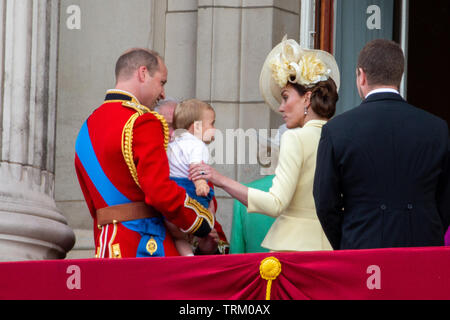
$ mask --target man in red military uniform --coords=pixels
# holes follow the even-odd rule
[[[94,111],[82,126],[76,142],[75,166],[79,182],[94,222],[94,234],[96,249],[96,257],[104,258],[168,256],[178,255],[173,240],[164,223],[165,218],[180,228],[183,232],[205,238],[214,226],[214,216],[197,202],[186,195],[185,190],[169,179],[169,167],[165,149],[169,140],[167,124],[162,116],[152,110],[159,99],[165,98],[164,87],[167,80],[167,69],[161,57],[155,52],[145,49],[131,49],[123,54],[118,60],[116,66],[116,88],[108,91],[104,103]]]

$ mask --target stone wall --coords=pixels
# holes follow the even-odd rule
[[[92,223],[77,182],[73,164],[75,137],[84,119],[102,102],[106,90],[114,85],[114,63],[122,52],[131,47],[147,47],[158,51],[164,58],[169,70],[166,94],[176,99],[197,98],[209,102],[216,109],[216,128],[225,135],[226,130],[277,128],[282,122],[281,118],[264,103],[259,92],[259,74],[266,55],[286,34],[291,38],[298,39],[300,30],[300,0],[137,0],[61,0],[60,27],[56,149],[56,179],[55,196],[58,207],[64,214],[77,236],[76,250],[70,253],[70,257],[93,257]],[[245,183],[261,177],[261,168],[258,163],[237,165],[237,141],[234,146],[223,151],[232,153],[229,164],[216,164],[217,169],[231,177]],[[219,204],[218,217],[229,238],[231,230],[233,200],[221,190],[217,190]],[[76,7],[80,9],[80,25],[73,22]]]

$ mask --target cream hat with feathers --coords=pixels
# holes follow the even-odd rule
[[[320,81],[325,81],[332,77],[339,91],[340,84],[340,76],[338,67],[335,58],[327,52],[321,50],[303,49],[295,40],[289,39],[285,36],[280,44],[273,48],[267,57],[263,66],[260,76],[260,90],[263,97],[266,102],[273,110],[277,112],[281,103],[281,90],[289,83],[297,83],[306,87],[312,87]]]

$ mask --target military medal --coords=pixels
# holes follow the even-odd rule
[[[153,237],[151,237],[151,238],[147,243],[146,248],[148,252],[152,255],[157,251],[157,243]]]

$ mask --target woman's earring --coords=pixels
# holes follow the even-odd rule
[[[303,114],[308,115],[308,110],[309,109],[305,108],[305,113]]]

